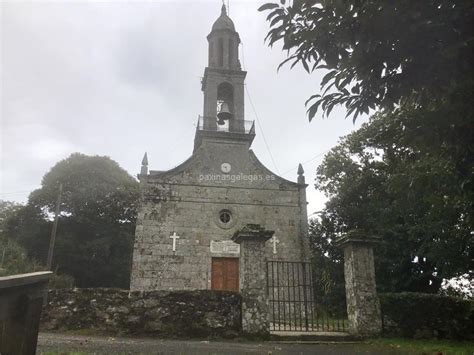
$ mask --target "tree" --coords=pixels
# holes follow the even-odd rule
[[[430,132],[434,145],[425,145],[426,137],[417,140],[417,132],[408,129],[412,126],[426,127],[421,123],[427,118],[420,115],[417,109],[414,115],[402,107],[391,113],[380,113],[373,116],[368,124],[345,138],[325,156],[323,163],[317,169],[316,186],[329,197],[321,218],[332,222],[322,224],[322,232],[329,241],[352,229],[361,229],[370,234],[382,237],[383,241],[376,254],[378,285],[382,291],[407,291],[438,292],[443,279],[462,275],[472,269],[471,261],[474,256],[474,245],[471,234],[474,227],[473,218],[473,189],[465,186],[473,186],[471,173],[467,176],[459,169],[458,162],[445,152],[453,148],[448,145],[436,146],[436,142],[443,141],[442,132]]]
[[[345,105],[348,116],[354,113],[354,118],[375,108],[390,110],[406,101],[410,101],[416,107],[434,108],[449,104],[455,106],[459,104],[465,107],[472,97],[474,72],[474,39],[472,29],[474,25],[474,2],[467,0],[389,1],[300,0],[288,1],[282,0],[278,3],[268,3],[260,7],[259,11],[270,11],[267,18],[271,28],[267,36],[270,46],[281,41],[284,49],[288,51],[288,57],[280,66],[291,60],[293,66],[299,63],[309,72],[320,68],[328,71],[321,83],[322,94],[313,95],[307,102],[312,102],[307,113],[311,121],[320,107],[327,116],[335,105]],[[472,106],[469,113],[464,122],[472,122]]]
[[[344,318],[346,313],[346,299],[344,279],[344,267],[342,251],[331,242],[334,237],[334,225],[327,215],[323,214],[319,218],[310,220],[309,227],[309,238],[311,250],[311,256],[313,279],[314,298],[317,306],[324,312],[328,313],[331,317]]]
[[[5,227],[6,221],[23,207],[23,205],[15,202],[14,201],[10,201],[0,200],[0,233],[2,233]]]
[[[43,267],[37,262],[34,259],[28,258],[26,250],[13,240],[0,236],[0,276],[5,276],[10,275],[27,273],[36,271],[43,270]]]
[[[467,0],[387,1],[295,0],[287,4],[285,0],[275,3],[266,3],[259,11],[269,11],[270,30],[266,38],[270,45],[282,43],[289,56],[280,66],[292,61],[291,67],[300,64],[309,72],[316,70],[327,71],[321,82],[321,93],[312,96],[307,102],[310,121],[320,109],[328,116],[336,105],[345,105],[348,116],[356,117],[373,109],[380,110],[369,123],[345,139],[328,154],[317,172],[317,187],[330,197],[316,229],[324,239],[332,240],[349,229],[358,228],[385,238],[378,255],[379,283],[382,289],[394,291],[411,290],[434,292],[440,288],[441,280],[471,270],[473,217],[472,213],[474,164],[474,106],[471,102],[474,92],[474,4]]]
[[[54,269],[73,276],[78,287],[120,287],[127,288],[129,284],[130,270],[134,231],[138,198],[138,182],[109,157],[91,156],[75,153],[68,158],[59,162],[43,177],[41,188],[31,193],[27,205],[15,218],[8,221],[7,234],[18,241],[27,249],[30,256],[38,260],[46,261],[53,213],[58,193],[59,184],[63,183],[63,194],[61,199],[59,225],[53,261]]]
[[[7,221],[16,216],[22,208],[23,205],[10,201],[6,201],[0,200],[0,276],[2,276],[32,272],[41,269],[41,266],[34,260],[27,258],[26,250],[13,240],[7,238],[5,234],[5,228]]]

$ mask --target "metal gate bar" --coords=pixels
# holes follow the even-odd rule
[[[325,312],[318,310],[314,297],[311,266],[310,262],[290,261],[267,261],[267,293],[270,305],[270,331],[323,331],[327,332],[336,331],[346,331],[347,319],[340,319],[340,317],[331,317]]]

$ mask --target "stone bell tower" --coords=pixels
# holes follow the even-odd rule
[[[239,290],[241,285],[240,272],[240,245],[231,240],[233,235],[248,225],[259,226],[274,233],[274,238],[263,247],[262,252],[267,260],[301,261],[307,259],[307,222],[305,185],[302,168],[298,169],[298,182],[293,182],[276,175],[262,164],[250,148],[255,136],[255,124],[244,117],[244,81],[247,73],[241,70],[238,55],[240,39],[224,5],[207,38],[209,44],[208,61],[202,81],[202,89],[204,96],[204,107],[196,128],[193,153],[186,161],[167,171],[148,170],[148,156],[144,157],[139,177],[141,198],[137,217],[131,281],[131,290],[181,290],[194,289]]]
[[[232,132],[238,132],[244,130],[244,83],[246,72],[241,70],[241,66],[238,57],[240,38],[231,19],[227,16],[225,4],[221,10],[221,15],[215,22],[210,33],[207,37],[209,44],[208,65],[205,69],[204,76],[202,82],[202,90],[204,93],[204,98],[203,125],[205,130],[216,130],[218,125],[226,127],[218,127]],[[217,119],[218,112],[224,112],[228,113],[227,120]]]

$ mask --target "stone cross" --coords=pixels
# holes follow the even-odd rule
[[[273,245],[273,254],[277,254],[277,244],[281,243],[280,242],[278,238],[274,235],[271,239],[271,241]]]
[[[176,242],[178,238],[179,240],[180,236],[177,235],[176,232],[173,232],[173,235],[169,236],[171,237],[169,238],[173,240],[173,244],[172,249],[174,253],[176,250]]]

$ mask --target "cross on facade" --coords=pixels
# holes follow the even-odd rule
[[[176,250],[176,243],[177,239],[181,238],[175,233],[177,232],[173,232],[173,235],[170,235],[170,239],[174,240],[173,241],[172,250],[174,253]]]
[[[273,236],[271,239],[271,241],[273,245],[273,254],[277,254],[277,244],[281,243],[280,242],[278,238],[274,235]]]

